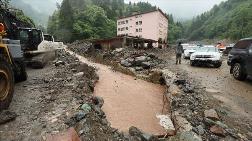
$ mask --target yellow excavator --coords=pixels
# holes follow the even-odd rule
[[[4,24],[0,22],[0,111],[4,110],[8,108],[11,102],[13,95],[15,82],[19,82],[24,81],[27,79],[27,74],[25,69],[25,65],[23,60],[21,48],[19,41],[6,39],[3,39],[4,36],[6,36],[6,33]],[[15,44],[13,43],[16,42]]]
[[[4,28],[4,26],[1,22],[0,24],[0,111],[9,107],[10,102],[11,102],[14,90],[14,73],[12,68],[13,64],[13,60],[11,57],[11,55],[8,48],[6,44],[3,44],[3,36],[6,35]]]

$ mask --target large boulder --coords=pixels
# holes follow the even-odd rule
[[[131,67],[133,65],[130,63],[126,60],[121,60],[120,64],[125,67]]]
[[[146,62],[147,61],[147,57],[145,56],[139,56],[141,57],[136,57],[135,59],[136,65],[140,66],[142,63],[142,62]]]

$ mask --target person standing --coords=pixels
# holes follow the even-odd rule
[[[181,59],[183,51],[182,43],[180,41],[178,45],[179,46],[177,46],[175,51],[176,55],[176,64],[179,64],[177,63],[181,64]]]

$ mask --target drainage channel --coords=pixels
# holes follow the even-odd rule
[[[145,81],[136,78],[122,73],[113,71],[111,68],[105,65],[90,62],[86,58],[77,55],[81,62],[85,63],[94,67],[98,69],[99,80],[95,87],[94,95],[102,97],[104,99],[104,103],[103,110],[106,114],[108,121],[110,121],[112,127],[119,129],[120,131],[127,132],[130,127],[134,126],[146,132],[156,135],[165,135],[165,130],[160,126],[158,117],[156,116],[162,114],[163,102],[163,95],[165,92],[165,87]]]

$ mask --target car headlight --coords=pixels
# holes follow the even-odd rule
[[[195,60],[196,56],[195,55],[191,55],[190,58],[190,60]]]

